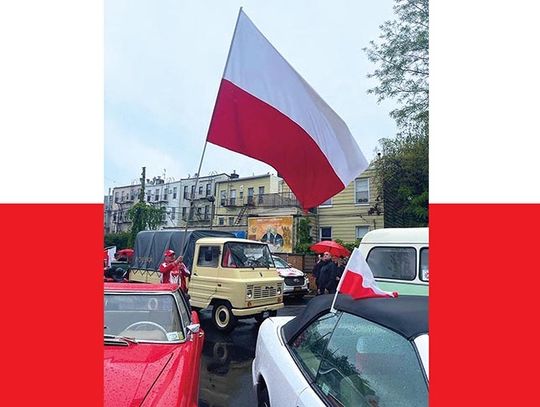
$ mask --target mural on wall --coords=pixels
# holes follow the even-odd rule
[[[269,245],[271,252],[288,253],[292,253],[292,238],[293,216],[284,216],[282,217],[260,217],[248,218],[248,239],[265,242]]]

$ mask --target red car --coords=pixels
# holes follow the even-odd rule
[[[195,311],[190,312],[189,303],[176,284],[105,283],[104,314],[104,338],[105,342],[104,365],[105,406],[197,406],[198,400],[200,359],[203,346],[204,334],[200,327],[198,315]]]

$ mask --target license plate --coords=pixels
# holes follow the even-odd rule
[[[303,287],[294,287],[294,291],[300,291],[302,288]]]

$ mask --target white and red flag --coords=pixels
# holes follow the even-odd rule
[[[336,296],[332,305],[333,309],[338,293],[350,295],[353,299],[376,297],[398,297],[398,292],[387,292],[380,289],[377,285],[376,281],[370,268],[364,257],[361,253],[359,249],[355,248],[352,253],[337,287]]]
[[[277,51],[255,26],[241,10],[238,19],[223,77],[219,90],[210,126],[207,140],[212,143],[270,164],[287,183],[305,210],[317,206],[342,190],[368,167],[368,163],[344,122]]]

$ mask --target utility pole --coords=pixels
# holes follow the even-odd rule
[[[141,187],[139,197],[139,202],[144,202],[145,200],[145,189],[146,171],[146,167],[142,167],[141,182]]]

